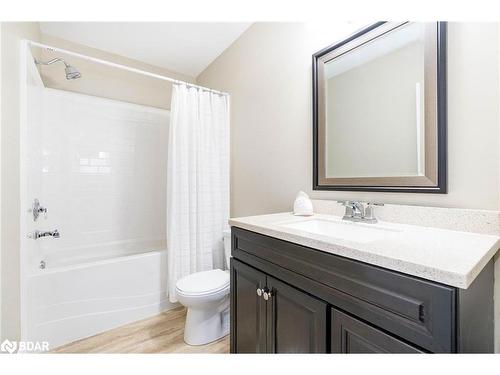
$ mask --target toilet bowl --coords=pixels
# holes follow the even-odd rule
[[[176,293],[178,301],[187,308],[187,312],[184,335],[184,341],[190,345],[203,345],[219,339],[229,334],[229,299],[230,279],[229,270],[224,271],[219,269],[204,271],[191,274],[177,281],[176,286]],[[226,268],[229,269],[229,263],[231,248],[231,237],[230,230],[224,230],[223,235]]]

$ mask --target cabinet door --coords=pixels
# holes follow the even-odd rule
[[[289,285],[268,276],[267,279],[267,287],[271,294],[267,301],[267,349],[268,353],[325,353],[327,341],[327,304]]]
[[[422,351],[388,334],[335,309],[332,309],[331,318],[331,345],[333,353],[422,353]]]
[[[265,288],[267,275],[232,258],[231,261],[231,307],[230,311],[231,317],[231,353],[266,353],[266,305],[264,299],[257,295],[257,290]]]

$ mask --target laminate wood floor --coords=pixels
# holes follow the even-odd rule
[[[50,352],[55,353],[229,353],[229,335],[215,342],[201,346],[190,346],[184,343],[183,339],[186,311],[185,307],[178,307],[153,317],[110,330],[57,348]]]

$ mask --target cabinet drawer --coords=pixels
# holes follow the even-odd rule
[[[251,262],[251,258],[278,266],[313,281],[306,290],[340,308],[422,347],[432,352],[455,352],[455,288],[446,286],[317,250],[241,229],[232,227],[232,251],[234,258],[243,257],[245,262]]]
[[[332,353],[424,353],[421,350],[400,340],[357,319],[337,310],[332,309],[331,316],[331,343]]]

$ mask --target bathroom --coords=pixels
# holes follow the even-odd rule
[[[1,19],[1,224],[0,343],[2,352],[15,352],[20,358],[71,358],[71,354],[120,354],[166,354],[164,362],[178,354],[216,354],[231,361],[254,361],[265,353],[500,353],[500,265],[497,252],[500,247],[500,23],[428,13],[424,16],[345,17],[334,20],[272,19],[237,17],[201,21],[196,17],[170,21],[76,20],[66,17],[26,22]],[[323,367],[340,356],[312,356]],[[282,366],[283,356],[264,356]],[[192,358],[180,355],[179,366]]]

